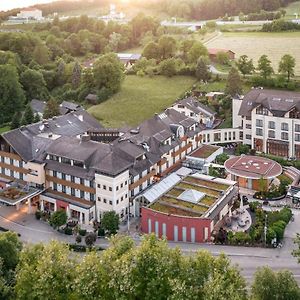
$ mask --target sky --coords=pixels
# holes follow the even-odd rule
[[[0,11],[7,10],[20,7],[25,7],[36,4],[40,4],[54,1],[52,0],[0,0]]]

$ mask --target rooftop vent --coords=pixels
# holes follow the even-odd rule
[[[138,134],[139,132],[139,128],[134,129],[130,130],[130,133],[133,134]]]
[[[295,102],[294,101],[293,99],[287,99],[284,101],[291,103]]]
[[[83,134],[81,137],[81,142],[87,142],[91,140],[89,139],[91,139],[89,134]]]

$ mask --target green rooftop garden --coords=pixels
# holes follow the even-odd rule
[[[218,197],[220,196],[220,193],[218,191],[212,190],[208,188],[201,187],[191,183],[191,184],[184,182],[182,182],[178,184],[177,187],[185,189],[193,189],[200,192],[213,196]]]
[[[226,191],[229,186],[225,184],[217,183],[218,182],[208,181],[204,180],[193,177],[188,177],[184,179],[184,181],[193,183],[210,188],[217,189],[215,190]]]

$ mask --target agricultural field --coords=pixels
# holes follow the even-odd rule
[[[277,71],[280,58],[285,54],[289,54],[295,57],[297,63],[295,71],[296,75],[300,77],[300,32],[287,32],[273,33],[251,32],[232,32],[228,33],[224,33],[217,38],[206,44],[207,47],[216,48],[222,48],[229,49],[235,52],[237,58],[242,55],[245,54],[252,58],[256,64],[260,56],[264,54],[268,55],[273,64],[274,70]]]
[[[155,113],[159,113],[174,103],[178,97],[184,94],[186,90],[190,89],[195,82],[195,78],[186,76],[177,76],[170,78],[162,76],[156,76],[152,78],[146,77],[148,76],[142,77],[131,75],[126,77],[122,85],[121,91],[105,102],[95,106],[90,107],[87,111],[99,120],[101,124],[107,127],[114,127],[116,128],[128,125],[135,126],[143,121],[152,117]]]

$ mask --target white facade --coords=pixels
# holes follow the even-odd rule
[[[42,12],[41,10],[37,9],[28,9],[24,10],[21,10],[20,13],[17,14],[17,18],[21,18],[30,19],[39,20],[43,19]]]

